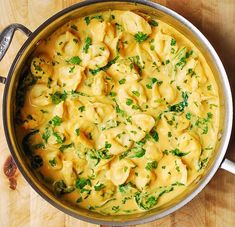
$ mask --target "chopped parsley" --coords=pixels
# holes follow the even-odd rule
[[[84,53],[88,53],[88,50],[92,43],[92,41],[90,37],[87,37],[85,40],[85,45],[83,47],[83,51]]]
[[[150,171],[157,168],[158,164],[157,161],[151,161],[153,162],[148,162],[145,167],[145,169]]]
[[[191,120],[192,115],[191,114],[190,112],[187,112],[185,116],[186,116],[186,119]]]
[[[119,84],[125,84],[126,80],[124,77],[123,79],[119,80]]]
[[[73,147],[74,144],[72,143],[68,144],[66,144],[60,145],[62,146],[58,149],[62,152],[65,152],[63,151],[69,148]]]
[[[130,106],[131,104],[132,106],[133,100],[128,98],[126,101],[126,105]]]
[[[150,132],[151,137],[157,142],[159,141],[159,136],[157,132],[157,130],[156,132],[153,128]]]
[[[57,166],[56,165],[56,158],[52,158],[54,159],[49,160],[49,164],[53,167]]]
[[[95,191],[99,191],[103,189],[104,187],[105,189],[105,185],[103,184],[98,184],[94,186]]]
[[[177,45],[176,44],[176,40],[173,38],[172,37],[170,45],[173,46]]]
[[[59,180],[61,181],[56,181],[53,185],[54,193],[55,191],[56,196],[60,196],[64,194],[71,193],[73,190],[74,192],[74,187],[70,186],[67,186],[63,180]]]
[[[62,144],[63,143],[63,139],[61,137],[57,132],[53,131],[52,134],[56,139],[56,141],[57,143]]]
[[[76,131],[75,132],[78,137],[80,134],[80,129],[78,128],[74,130]]]
[[[169,111],[174,112],[183,112],[184,110],[188,105],[188,96],[187,92],[182,92],[182,95],[183,101],[180,102],[176,104],[169,107]]]
[[[49,138],[51,134],[50,129],[47,127],[42,135],[42,139],[45,140],[46,144],[47,143]]]
[[[151,20],[148,22],[151,26],[156,27],[158,26],[158,22],[152,19],[153,20]]]
[[[91,181],[88,179],[82,178],[80,178],[76,180],[75,186],[76,188],[81,190],[82,189],[86,186],[89,185],[87,186],[91,186]]]
[[[85,110],[85,106],[81,106],[77,109],[81,112],[84,112]]]
[[[177,147],[176,149],[169,151],[174,155],[180,157],[182,157],[190,153],[188,151],[187,153],[180,151]]]
[[[65,101],[67,97],[67,93],[65,91],[62,93],[58,91],[57,90],[54,94],[50,94],[50,96],[52,100],[52,101],[54,104],[58,104],[63,101]]]
[[[51,121],[49,121],[50,124],[54,126],[60,126],[62,122],[62,118],[60,118],[60,117],[56,115],[56,116],[53,117]]]
[[[73,73],[75,68],[75,66],[69,68],[69,73]]]
[[[114,64],[115,64],[119,57],[118,54],[116,57],[107,63],[108,64],[104,66],[96,69],[92,69],[88,70],[90,71],[92,75],[96,75],[98,72],[107,70],[109,68]]]
[[[70,26],[73,30],[78,31],[78,29],[76,25],[74,24]]]
[[[81,62],[82,61],[79,56],[75,56],[71,58],[66,62],[76,65],[79,65]]]
[[[91,20],[96,19],[100,21],[101,22],[105,21],[104,20],[102,16],[103,15],[97,15],[90,17],[88,16],[84,18],[84,19],[86,23],[86,25],[89,25],[91,21]]]
[[[146,84],[146,86],[148,89],[152,89],[153,84],[155,84],[156,83],[159,87],[163,82],[164,81],[160,81],[156,78],[151,78],[151,79],[150,83]]]
[[[140,96],[140,93],[137,91],[132,91],[133,94],[138,97]]]
[[[106,141],[105,142],[105,148],[109,149],[110,147],[111,149],[112,145]]]
[[[148,35],[143,33],[144,32],[139,32],[134,35],[134,39],[139,43],[141,43],[147,39],[148,37]]]

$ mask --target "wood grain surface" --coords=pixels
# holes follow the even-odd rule
[[[35,193],[22,177],[20,173],[16,172],[17,184],[16,190],[10,189],[8,180],[3,173],[3,164],[9,155],[9,153],[3,130],[2,120],[0,126],[0,227],[38,227],[42,226],[51,227],[60,227],[64,226],[69,227],[75,226],[84,227],[93,227],[98,226],[77,220],[59,211],[43,200],[40,196]],[[215,48],[222,60],[227,72],[233,91],[233,95],[235,95],[235,60],[234,56],[235,52],[235,0],[156,0],[155,1],[176,11],[186,18],[202,31]],[[172,226],[181,227],[187,226],[194,227],[208,226],[229,227],[235,226],[235,176],[222,170],[218,170],[216,174],[204,190],[191,202],[176,212],[160,220],[143,225],[139,225],[139,227]],[[79,1],[73,0],[0,0],[0,31],[6,26],[15,22],[21,23],[25,25],[33,31],[39,25],[55,13]],[[0,64],[0,75],[7,75],[10,66],[18,50],[26,39],[24,35],[17,32],[9,50],[5,57]],[[232,138],[226,156],[235,162],[235,132],[233,132]],[[0,103],[1,105],[4,86],[0,84]]]

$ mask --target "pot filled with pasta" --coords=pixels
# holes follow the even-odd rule
[[[16,57],[6,79],[1,76],[1,82],[6,83],[3,106],[4,129],[9,147],[20,170],[31,186],[46,200],[64,212],[82,220],[95,223],[120,226],[148,222],[169,214],[186,204],[202,190],[213,176],[223,160],[229,141],[232,124],[232,98],[227,76],[219,58],[206,38],[189,22],[174,12],[157,4],[146,1],[88,1],[74,5],[60,12],[48,20],[32,33],[22,25],[14,24],[6,28],[0,35],[1,49],[1,59],[5,53],[15,30],[20,29],[29,36]],[[222,167],[234,172],[234,164],[225,158]]]

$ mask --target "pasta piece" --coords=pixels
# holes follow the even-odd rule
[[[89,28],[92,35],[92,37],[93,43],[97,43],[105,41],[104,40],[104,38],[106,34],[107,27],[107,23],[105,22],[101,22],[97,20],[92,20],[88,26],[88,28]]]
[[[109,49],[108,48],[105,44],[100,42],[101,43],[92,44],[89,49],[88,52],[89,57],[90,55],[90,61],[89,59],[88,67],[91,69],[95,69],[103,67],[106,65],[107,65],[109,59],[110,53]]]
[[[146,69],[142,72],[147,75],[154,73],[154,72],[158,66],[159,67],[161,64],[161,62],[156,53],[156,52],[150,50],[150,48],[147,48],[147,51],[146,49],[140,46],[137,46],[136,48],[137,56],[139,56],[139,64],[142,66],[140,67]],[[144,47],[145,47],[150,44],[143,44]],[[155,67],[152,66],[154,65]]]
[[[208,79],[205,73],[205,70],[203,68],[201,63],[199,61],[194,70],[196,75],[197,75],[197,80],[198,78],[199,83],[203,85],[204,84],[208,81]]]
[[[92,190],[91,195],[89,198],[90,199],[93,201],[94,201],[94,205],[98,206],[102,206],[103,205],[112,198],[114,194],[116,191],[116,187],[112,182],[111,180],[106,180],[108,179],[96,183],[96,187],[102,186],[100,188],[102,189],[95,191],[97,190]]]
[[[134,35],[139,32],[143,32],[145,34],[149,35],[151,32],[151,27],[146,20],[142,17],[130,11],[125,11],[121,16],[123,25],[125,30]]]
[[[70,161],[63,161],[62,164],[63,162],[63,167],[61,171],[63,175],[64,180],[67,186],[71,186],[73,185],[75,180],[76,180],[76,176],[73,170],[73,163]]]
[[[29,101],[32,106],[37,107],[43,107],[48,105],[51,104],[50,91],[46,85],[42,84],[36,84],[30,89],[29,94]]]
[[[137,114],[133,116],[132,119],[133,124],[139,125],[137,126],[141,128],[141,130],[142,130],[146,132],[148,132],[154,127],[155,123],[155,121],[153,117],[149,115],[145,114]]]
[[[109,44],[110,46],[112,42],[115,38],[116,33],[115,35],[115,29],[113,24],[108,22],[107,24],[106,22],[105,33],[104,40],[105,41],[101,40],[102,41],[108,46]],[[115,49],[116,51],[116,48],[112,48]]]
[[[112,76],[112,77],[118,81],[124,78],[125,78],[125,80],[130,82],[131,81],[135,81],[141,78],[138,72],[135,68],[131,68],[130,66],[130,62],[125,61],[121,61],[123,62],[120,62],[113,64],[109,70],[109,72]]]
[[[153,40],[154,40],[152,44],[154,46],[154,50],[158,53],[156,54],[162,59],[160,60],[170,59],[172,54],[176,53],[178,49],[178,46],[177,41],[173,47],[172,44],[172,40],[174,40],[174,38],[167,34],[164,34],[162,30],[159,30],[155,35]],[[171,50],[173,49],[174,51]]]
[[[164,100],[163,100],[159,91],[159,87],[156,82],[155,84],[153,84],[151,91],[151,96],[150,103],[151,107],[155,108],[159,106]]]
[[[186,64],[182,69],[177,72],[176,76],[176,80],[177,82],[182,84],[185,80],[185,79],[189,80],[190,79],[190,75],[192,75],[192,73],[193,73],[196,66],[198,62],[194,59],[193,58],[189,60],[188,60]]]
[[[149,185],[151,181],[154,181],[154,176],[152,172],[148,171],[145,169],[138,167],[134,169],[136,173],[137,171],[138,175],[134,177],[136,178],[134,180],[135,184],[139,190],[144,190],[145,187]]]
[[[129,160],[125,159],[120,160],[117,158],[113,160],[110,165],[110,170],[106,172],[106,175],[107,179],[110,179],[114,185],[118,186],[119,185],[124,184],[129,176],[131,169],[132,168],[136,165]]]
[[[106,130],[100,134],[99,140],[97,144],[97,148],[100,149],[100,148],[104,148],[106,144],[111,144],[108,146],[110,146],[108,150],[111,153],[109,154],[117,155],[122,153],[129,149],[132,146],[133,142],[130,138],[129,134],[125,132],[125,127],[119,126],[119,127],[107,130]]]
[[[79,107],[80,108],[84,105],[78,100],[66,99],[65,103],[66,109],[65,114],[63,115],[61,115],[69,120],[73,120],[74,115],[75,116],[77,116],[81,115],[81,111],[79,111]],[[57,106],[61,104],[61,103],[57,105],[55,106]]]
[[[146,133],[147,133],[154,127],[155,123],[155,122],[154,118],[149,115],[145,114],[137,114],[133,116],[131,121],[132,121],[131,123],[126,126],[127,131],[128,131],[130,136],[132,140],[137,141],[139,141],[145,137]]]
[[[198,116],[203,117],[205,112],[204,110],[204,106],[202,104],[201,94],[200,93],[196,91],[197,92],[193,92],[189,97],[188,102],[189,103],[188,108],[191,113]]]
[[[25,112],[22,108],[21,113],[21,115],[22,119],[26,119],[23,123],[23,127],[26,129],[34,129],[38,127],[39,126],[44,123],[45,119],[41,111],[36,111],[36,110],[34,111],[30,110],[30,112]]]
[[[77,136],[77,141],[83,145],[85,147],[89,148],[93,148],[94,146],[93,141],[87,138],[89,137],[85,134],[86,133],[80,130],[79,132],[79,136]]]
[[[163,156],[162,152],[160,151],[159,147],[156,142],[151,141],[147,141],[143,147],[146,150],[145,157],[150,160],[157,160],[155,161],[159,162]]]
[[[171,85],[167,83],[165,83],[163,82],[159,87],[159,94],[160,94],[162,99],[164,99],[167,103],[171,104],[172,103],[176,100],[177,90]]]
[[[55,46],[55,50],[57,55],[60,56],[70,57],[77,56],[79,51],[80,47],[77,42],[74,42],[74,40],[79,40],[79,38],[71,33],[72,32],[67,31],[67,32],[59,36],[57,40],[56,41]]]
[[[62,169],[63,164],[59,156],[59,151],[54,151],[47,153],[47,156],[46,156],[49,168],[50,168],[54,170],[58,170]]]
[[[52,77],[53,73],[53,67],[51,62],[46,55],[42,54],[37,57],[34,57],[31,63],[31,67],[30,68],[33,75],[38,78],[38,83],[43,83],[47,84],[48,83],[48,79]]]
[[[108,92],[109,88],[108,83],[105,79],[107,76],[107,74],[103,71],[100,72],[96,75],[94,76],[94,80],[92,84],[92,90],[93,94],[97,96],[106,95]]]
[[[170,155],[165,155],[161,160],[158,165],[158,167],[156,171],[157,177],[157,184],[160,186],[168,186],[177,182],[186,185],[187,183],[187,172],[186,165],[184,165],[180,158],[172,155],[173,154],[168,154]]]
[[[63,66],[58,69],[58,80],[59,82],[65,89],[70,90],[76,90],[79,86],[83,78],[84,74],[84,68],[77,65],[73,65],[75,66]]]
[[[147,98],[144,87],[140,84],[136,82],[133,81],[133,82],[127,85],[122,86],[118,91],[118,98],[119,102],[123,109],[129,113],[132,113],[139,109],[140,106],[146,103],[147,99]],[[137,92],[139,93],[136,93]]]
[[[113,46],[115,50],[117,49],[122,57],[124,58],[127,57],[135,56],[136,44],[136,40],[135,42],[134,36],[129,33],[124,31],[124,32],[121,33],[117,38],[115,46]]]
[[[113,110],[114,111],[112,106],[98,102],[94,103],[91,103],[87,105],[86,106],[86,113],[85,111],[86,116],[91,122],[98,123],[102,123],[108,116],[112,114]]]
[[[197,138],[193,136],[188,133],[184,133],[178,138],[179,148],[180,150],[185,153],[189,153],[188,154],[182,157],[183,162],[189,167],[193,169],[197,169],[198,167],[198,162],[201,152],[201,145],[198,139],[195,139]]]
[[[55,105],[53,112],[54,117],[55,116],[59,116],[57,117],[63,118],[64,116],[65,103],[63,102],[58,103],[60,104]]]

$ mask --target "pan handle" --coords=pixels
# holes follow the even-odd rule
[[[224,159],[224,160],[221,165],[221,168],[230,172],[234,174],[235,174],[235,163],[227,159]]]
[[[16,30],[20,30],[21,31],[29,37],[32,33],[30,30],[23,25],[21,24],[14,23],[6,27],[0,34],[0,61],[2,60],[6,53],[11,43],[13,37]],[[5,84],[7,78],[0,76],[0,83],[1,83]]]

